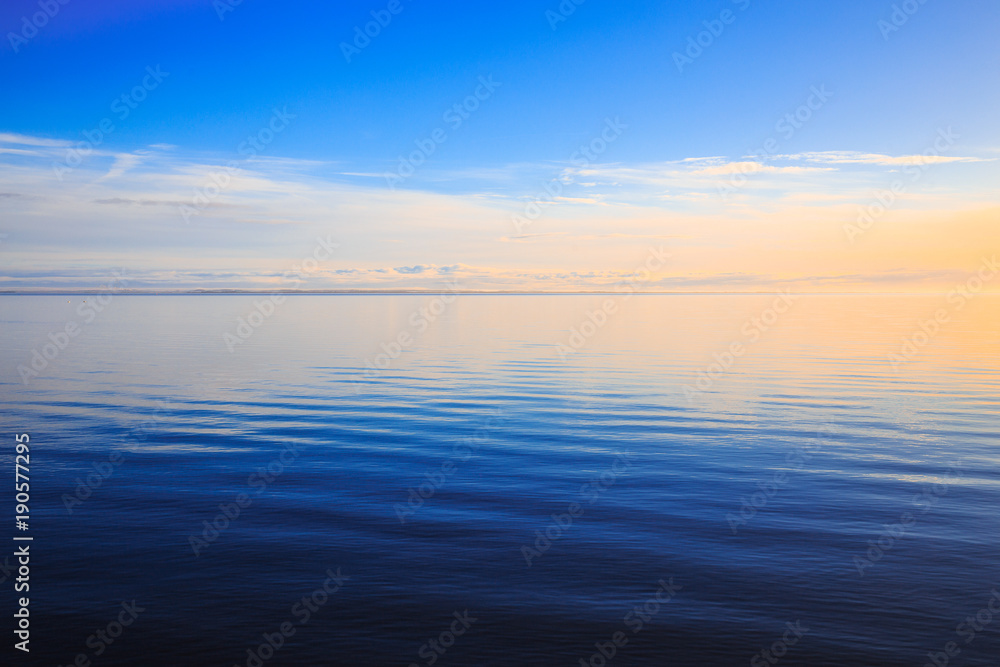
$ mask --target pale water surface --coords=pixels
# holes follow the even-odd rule
[[[787,665],[923,665],[953,641],[960,650],[949,665],[1000,666],[1000,614],[980,614],[979,631],[961,623],[987,607],[1000,584],[999,298],[982,295],[959,307],[942,296],[800,296],[787,307],[772,296],[459,296],[448,305],[429,295],[292,296],[230,353],[225,339],[262,296],[117,296],[88,324],[78,296],[0,296],[3,428],[7,440],[0,461],[10,471],[15,433],[31,433],[33,664],[70,664],[80,652],[100,665],[247,665],[249,650],[288,621],[296,631],[264,665],[311,665],[444,665],[601,665],[595,649],[621,631],[627,640],[608,665],[745,665],[785,636],[788,622],[808,631],[791,646],[775,645]],[[82,332],[25,385],[17,371],[71,320]],[[116,618],[122,602],[134,600],[144,611],[97,659],[87,637]],[[324,584],[328,567],[350,578],[303,622],[292,606]],[[941,308],[949,319],[895,368],[888,359]],[[428,640],[449,643],[454,611],[477,620],[441,654]],[[609,298],[616,308],[601,328],[582,324]],[[242,493],[252,501],[233,520],[215,518]],[[674,598],[639,609],[673,578]],[[402,335],[411,342],[393,359],[378,356]],[[718,358],[727,371],[700,376]],[[724,356],[734,342],[744,345],[741,357]],[[122,462],[103,480],[110,456]],[[365,373],[366,360],[386,368]],[[205,539],[195,556],[191,536]]]

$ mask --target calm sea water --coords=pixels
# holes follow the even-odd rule
[[[1000,450],[997,442],[1000,299],[983,295],[963,304],[942,296],[800,296],[789,303],[770,296],[456,296],[296,296],[254,317],[256,296],[116,296],[97,313],[95,296],[0,296],[4,475],[12,475],[15,433],[31,437],[31,655],[23,664],[69,665],[81,654],[96,665],[380,665],[914,665],[1000,666],[1000,584]],[[9,577],[4,583],[4,634],[12,644],[14,598]],[[3,499],[13,535],[14,492],[8,486]],[[58,335],[71,321],[81,328],[68,343]]]

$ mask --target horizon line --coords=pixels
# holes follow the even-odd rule
[[[583,290],[577,291],[519,290],[381,289],[306,290],[286,290],[218,289],[182,289],[170,290],[97,287],[99,288],[72,289],[0,290],[0,296],[35,296],[92,295],[110,292],[115,295],[153,296],[202,295],[208,296],[222,295],[423,295],[457,294],[462,295],[607,295],[611,296],[640,295],[702,296],[709,295],[778,295],[791,292],[797,295],[914,295],[947,294],[950,290],[893,291],[795,291],[787,289],[744,291],[722,291],[718,290],[704,291],[629,291]],[[1000,294],[1000,292],[983,292],[983,294]]]

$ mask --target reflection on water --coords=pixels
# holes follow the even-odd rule
[[[618,664],[736,665],[781,654],[786,665],[922,665],[956,641],[952,665],[997,665],[1000,617],[976,630],[963,622],[987,606],[1000,583],[997,454],[999,298],[982,295],[958,308],[943,295],[899,296],[293,296],[271,308],[255,296],[118,296],[89,322],[79,315],[80,297],[1,297],[3,410],[7,432],[32,436],[33,546],[39,557],[32,593],[33,659],[68,665],[81,653],[96,658],[87,639],[134,599],[144,610],[94,664],[256,664],[266,635],[292,628],[264,665],[538,665]],[[78,334],[61,338],[71,321]]]

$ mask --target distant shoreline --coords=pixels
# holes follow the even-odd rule
[[[229,295],[342,295],[436,295],[444,293],[467,295],[499,295],[544,296],[597,295],[620,296],[626,295],[721,296],[779,295],[784,290],[741,291],[587,291],[529,291],[519,290],[507,291],[432,289],[408,290],[259,290],[227,289],[212,290],[200,289],[192,290],[112,289],[114,295],[153,296],[182,296],[199,295],[206,296]],[[63,290],[0,290],[0,296],[83,296],[106,293],[109,289],[93,289]],[[946,294],[948,290],[930,290],[919,292],[876,292],[872,291],[850,292],[796,292],[800,295],[833,296],[922,295]]]

